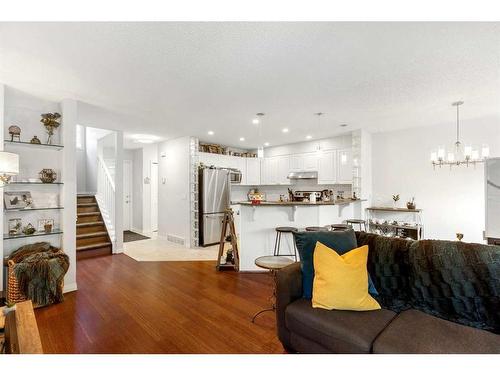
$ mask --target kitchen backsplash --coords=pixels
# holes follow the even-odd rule
[[[287,196],[288,192],[288,187],[294,191],[298,190],[301,191],[312,191],[333,190],[336,196],[338,191],[342,191],[344,192],[343,196],[346,198],[351,196],[352,186],[353,185],[347,184],[321,185],[315,184],[305,180],[303,181],[298,180],[298,181],[291,185],[280,185],[258,186],[253,187],[251,186],[247,186],[231,185],[231,201],[235,202],[240,201],[248,201],[247,194],[250,189],[257,188],[262,192],[266,194],[266,201],[278,201],[281,195]]]

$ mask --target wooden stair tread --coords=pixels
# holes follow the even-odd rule
[[[103,243],[98,243],[89,245],[79,246],[76,249],[76,251],[80,251],[91,250],[96,248],[107,247],[105,246],[110,246],[113,244],[110,242],[101,242]]]
[[[77,223],[76,226],[79,227],[86,227],[95,226],[104,225],[104,221],[94,221],[96,222],[91,222]]]
[[[79,203],[78,202],[77,207],[87,207],[98,206],[98,204],[96,203]]]
[[[77,194],[77,198],[92,198],[96,196],[93,194]]]
[[[94,216],[102,214],[98,211],[94,211],[96,212],[85,212],[77,213],[77,216]]]
[[[77,239],[88,238],[103,236],[107,235],[108,233],[105,231],[98,231],[100,232],[96,232],[90,233],[80,234],[76,236]]]

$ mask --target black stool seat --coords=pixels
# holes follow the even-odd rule
[[[362,229],[363,226],[366,233],[366,221],[362,219],[347,219],[346,222],[348,224],[355,224],[359,225],[359,231],[363,230]]]
[[[288,233],[294,232],[298,231],[298,229],[294,227],[276,227],[275,229],[277,232]]]
[[[305,230],[308,231],[328,231],[328,228],[316,226],[309,226],[311,227],[306,227]]]
[[[331,228],[334,230],[342,230],[349,229],[350,227],[349,225],[345,224],[331,224]]]

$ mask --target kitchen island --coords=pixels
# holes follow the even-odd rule
[[[275,228],[279,226],[297,227],[300,231],[309,226],[323,226],[342,222],[348,219],[361,218],[363,200],[351,200],[347,199],[330,202],[262,202],[256,206],[249,202],[239,202],[233,203],[232,207],[235,212],[235,220],[239,243],[240,271],[250,271],[263,270],[255,266],[254,262],[257,257],[273,254],[276,233]],[[292,234],[284,234],[281,241],[280,254],[293,254]]]

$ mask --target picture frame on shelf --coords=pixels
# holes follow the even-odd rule
[[[12,218],[14,219],[9,219],[8,224],[8,232],[10,236],[19,235],[22,233],[22,219],[20,218]]]
[[[19,209],[32,208],[33,202],[30,191],[10,191],[8,192],[4,192],[4,206],[6,210],[13,209]]]
[[[37,223],[37,231],[40,232],[51,232],[54,228],[54,220],[52,219],[39,219]],[[48,228],[49,224],[50,226],[50,231]],[[47,229],[46,227],[47,225]]]

